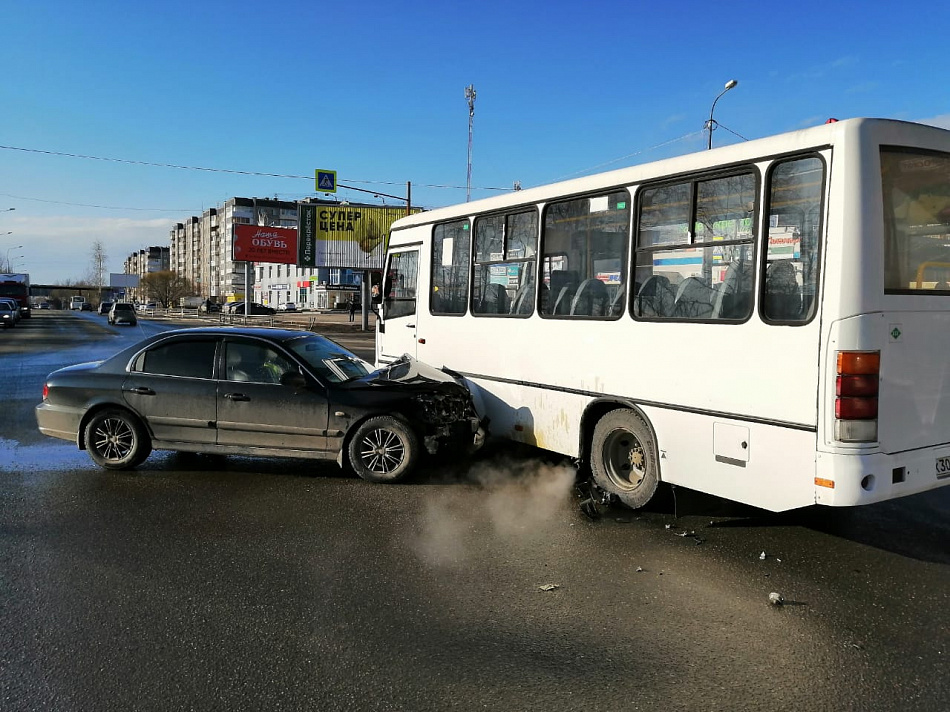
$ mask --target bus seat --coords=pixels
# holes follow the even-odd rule
[[[571,301],[570,314],[586,316],[607,316],[609,297],[607,287],[600,279],[590,278],[585,280],[580,284]]]
[[[507,295],[507,291],[504,285],[496,283],[490,283],[485,286],[482,297],[479,303],[477,312],[488,314],[509,314],[509,299]]]
[[[744,318],[748,315],[751,304],[752,288],[750,266],[748,262],[739,262],[733,261],[728,267],[723,282],[718,285],[711,318],[718,319],[739,319]]]
[[[708,319],[712,317],[715,292],[701,279],[694,277],[687,277],[680,285],[676,293],[673,316],[680,318],[697,319]]]
[[[578,275],[576,271],[570,270],[555,270],[551,272],[550,283],[551,295],[554,301],[551,305],[550,314],[565,314],[569,313],[572,300],[578,281]]]
[[[637,316],[654,317],[665,317],[672,316],[675,299],[675,295],[670,282],[666,276],[654,274],[647,278],[638,292],[635,301],[635,311]]]
[[[766,283],[764,305],[765,316],[770,319],[779,321],[800,319],[802,315],[802,294],[794,265],[788,260],[778,260],[771,263],[766,271]]]
[[[534,289],[534,280],[526,280],[520,287],[511,303],[510,313],[523,315],[532,313],[533,304],[532,300]]]
[[[619,316],[623,313],[625,292],[625,285],[621,282],[616,288],[610,301],[609,308],[609,316]]]

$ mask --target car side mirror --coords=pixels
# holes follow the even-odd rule
[[[300,372],[290,371],[283,374],[280,378],[281,385],[285,386],[292,387],[296,390],[303,390],[307,384],[306,379]]]

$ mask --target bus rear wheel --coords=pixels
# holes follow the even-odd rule
[[[617,497],[628,507],[635,509],[645,506],[655,493],[660,481],[657,447],[650,429],[641,416],[632,410],[618,409],[608,413],[599,420],[594,430],[591,449],[591,467],[594,480],[598,486]]]

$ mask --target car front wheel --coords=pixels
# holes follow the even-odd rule
[[[95,414],[87,424],[84,433],[85,446],[92,460],[101,467],[106,469],[119,470],[131,469],[145,461],[151,451],[151,442],[144,428],[136,418],[126,411],[115,409],[108,409]]]
[[[409,425],[402,420],[391,416],[379,416],[368,419],[359,426],[349,442],[348,451],[349,464],[359,477],[371,482],[384,483],[396,482],[406,477],[415,465],[420,453],[419,441]]]

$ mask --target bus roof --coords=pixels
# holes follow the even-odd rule
[[[622,186],[698,170],[744,162],[765,157],[828,146],[842,142],[849,136],[885,128],[927,133],[946,141],[950,131],[929,125],[888,119],[866,118],[855,118],[838,121],[830,121],[823,125],[770,136],[745,142],[670,158],[565,181],[548,184],[475,201],[447,206],[401,218],[391,225],[393,230],[526,204],[538,203],[555,196],[579,194],[612,186]]]

